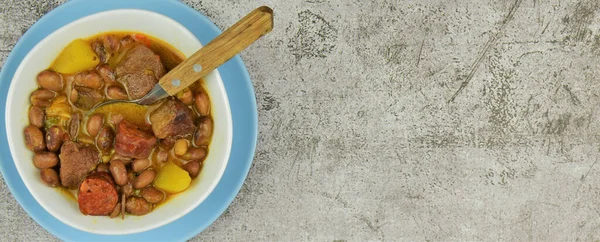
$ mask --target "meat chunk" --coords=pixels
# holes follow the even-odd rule
[[[84,87],[77,86],[73,88],[77,91],[77,93],[78,97],[74,104],[77,107],[86,110],[88,110],[104,100],[104,96],[101,91],[101,90]]]
[[[96,172],[86,177],[79,187],[78,200],[79,208],[82,214],[99,216],[108,215],[114,211],[119,199],[116,188],[113,183],[109,174],[105,172]]]
[[[63,186],[69,188],[74,188],[92,171],[93,171],[100,160],[99,153],[94,147],[83,145],[70,141],[66,141],[61,148],[60,159],[60,179]]]
[[[154,133],[158,138],[163,139],[169,137],[190,135],[194,132],[193,111],[179,100],[177,99],[168,99],[162,103],[159,107],[150,114],[150,120],[152,124],[152,129]]]
[[[117,126],[116,138],[114,146],[116,153],[123,156],[128,157],[142,159],[147,158],[150,154],[152,150],[157,144],[157,138],[152,135],[151,133],[140,129],[136,126],[132,124],[125,120],[122,120]]]
[[[138,44],[130,50],[128,52],[116,69],[117,80],[125,85],[129,94],[134,100],[142,97],[149,92],[158,81],[165,73],[165,69],[158,56],[154,52],[144,45]]]

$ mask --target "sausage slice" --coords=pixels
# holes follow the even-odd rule
[[[86,177],[79,187],[78,201],[80,210],[82,214],[87,215],[99,216],[110,215],[114,210],[119,200],[117,191],[111,180],[111,176],[105,172],[96,172]]]
[[[120,155],[127,157],[130,157],[140,159],[148,158],[148,157],[156,145],[158,140],[154,137],[152,133],[141,129],[134,124],[130,123],[126,120],[122,120],[117,126],[116,136],[114,146],[115,152]]]

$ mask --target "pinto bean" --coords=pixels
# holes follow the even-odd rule
[[[62,135],[62,143],[67,142],[65,141],[69,141],[71,140],[70,137],[69,133],[63,130]],[[62,145],[61,146],[62,148]]]
[[[61,75],[53,71],[46,70],[41,72],[40,72],[37,77],[37,81],[38,85],[47,90],[53,91],[56,92],[60,92],[63,88],[63,83]]]
[[[189,161],[202,161],[206,157],[207,153],[206,149],[201,147],[191,147],[186,154],[181,157],[183,159]]]
[[[156,176],[156,171],[152,170],[146,170],[141,173],[138,176],[134,181],[132,185],[133,185],[134,188],[139,189],[147,186],[153,182]]]
[[[109,127],[105,126],[100,129],[96,142],[97,146],[104,154],[109,153],[113,146],[115,135],[114,131]]]
[[[116,86],[112,86],[108,88],[107,89],[107,94],[108,98],[113,99],[124,100],[128,99],[127,93],[120,87]]]
[[[51,187],[56,187],[60,185],[60,180],[57,172],[55,171],[57,170],[46,168],[48,169],[41,169],[40,172],[40,176],[43,182],[47,185]]]
[[[76,86],[85,87],[93,89],[100,89],[103,85],[103,81],[102,77],[98,74],[92,71],[88,71],[84,72],[81,72],[75,75],[74,78],[74,83]]]
[[[102,38],[103,45],[106,50],[112,53],[116,52],[119,49],[120,45],[120,41],[116,36],[112,35],[104,35]]]
[[[175,155],[179,156],[183,156],[187,151],[188,149],[188,145],[187,140],[183,139],[180,139],[176,141],[173,150],[174,148],[174,151]]]
[[[114,179],[116,184],[122,186],[128,183],[127,175],[127,170],[125,166],[121,160],[114,160],[110,162],[110,164],[109,169]]]
[[[148,214],[152,209],[152,204],[146,201],[145,199],[137,197],[129,197],[128,199],[127,197],[126,207],[126,211],[131,214],[134,215],[139,215],[137,216]]]
[[[194,144],[197,146],[201,146],[208,145],[210,142],[213,130],[213,121],[209,117],[205,117],[200,120],[198,124],[197,129],[194,135]]]
[[[58,157],[55,153],[51,152],[39,152],[34,155],[33,159],[33,163],[36,168],[42,169],[51,168],[57,165],[59,161]]]
[[[128,182],[128,183],[121,187],[121,189],[122,193],[126,195],[126,196],[130,196],[133,192],[134,189],[133,188],[131,184],[131,183]]]
[[[200,163],[196,161],[190,161],[183,166],[183,169],[187,171],[192,179],[198,176],[200,169]]]
[[[40,89],[35,91],[31,93],[30,99],[31,103],[35,106],[45,108],[50,106],[51,104],[52,99],[55,97],[55,93],[51,91],[43,89]]]
[[[196,94],[194,98],[194,105],[197,112],[202,116],[206,116],[210,114],[210,101],[208,95],[204,92],[203,91],[196,93]]]
[[[172,137],[167,137],[167,138],[160,140],[159,146],[164,149],[166,150],[170,150],[174,145],[176,141],[177,140]]]
[[[44,136],[41,130],[33,125],[29,125],[29,126],[25,128],[24,133],[25,140],[27,148],[35,152],[39,152],[45,150],[46,147],[45,142]]]
[[[104,122],[104,116],[101,114],[94,114],[88,118],[87,127],[87,131],[90,136],[95,137],[101,129]]]
[[[61,127],[57,126],[52,126],[47,130],[46,135],[46,146],[49,151],[56,152],[61,148],[63,141],[65,133]]]
[[[168,158],[168,152],[163,150],[161,150],[157,152],[156,157],[156,162],[160,164],[163,164],[167,162]]]
[[[96,168],[96,171],[99,172],[103,172],[110,173],[109,164],[107,163],[103,163],[99,164]]]
[[[109,54],[106,51],[103,45],[100,41],[94,41],[91,45],[91,46],[93,50],[96,54],[102,63],[106,63],[107,62],[109,58]]]
[[[121,204],[119,203],[118,202],[114,209],[109,216],[110,218],[114,218],[120,215],[121,209]]]
[[[42,108],[36,106],[32,106],[29,110],[28,116],[29,118],[30,124],[31,124],[39,128],[41,128],[44,126],[45,118],[45,114]]]
[[[164,199],[165,195],[162,191],[154,187],[151,186],[143,188],[140,192],[140,195],[147,201],[151,203],[158,203],[162,201]]]
[[[132,162],[132,168],[134,172],[140,172],[144,170],[148,167],[150,166],[150,160],[148,159],[137,159]]]
[[[72,114],[69,125],[69,134],[72,140],[75,141],[77,137],[81,120],[81,115],[79,112],[75,112],[77,113]]]
[[[100,65],[97,69],[98,74],[101,76],[104,81],[105,85],[109,86],[115,84],[116,84],[116,76],[114,72],[109,66],[108,64],[103,64],[105,65]]]

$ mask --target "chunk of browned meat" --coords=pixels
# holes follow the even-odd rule
[[[158,81],[165,73],[165,69],[158,56],[154,52],[144,45],[138,44],[130,50],[127,53],[120,64],[116,67],[117,80],[125,85],[129,94],[134,100],[142,97],[149,92]]]
[[[78,97],[74,104],[77,107],[86,110],[88,110],[104,100],[104,96],[100,90],[84,87],[75,86],[74,88],[77,92]]]
[[[76,188],[82,180],[92,171],[93,171],[100,160],[99,153],[95,148],[70,141],[66,141],[61,148],[60,159],[60,179],[63,186],[69,188]]]
[[[157,138],[152,135],[151,133],[140,129],[136,126],[132,124],[125,120],[123,120],[117,125],[117,129],[115,142],[114,147],[117,154],[127,157],[142,159],[147,158],[150,154],[152,150],[157,144]]]
[[[152,124],[152,129],[154,133],[158,138],[162,139],[173,136],[183,136],[192,134],[194,130],[193,111],[179,100],[177,99],[167,99],[155,110],[150,115],[150,120]]]

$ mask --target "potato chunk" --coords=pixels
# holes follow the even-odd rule
[[[91,69],[98,65],[100,61],[98,57],[92,49],[90,44],[86,41],[82,39],[77,39],[70,43],[60,54],[56,59],[52,65],[51,69],[57,72],[65,74],[74,74],[83,71]]]

